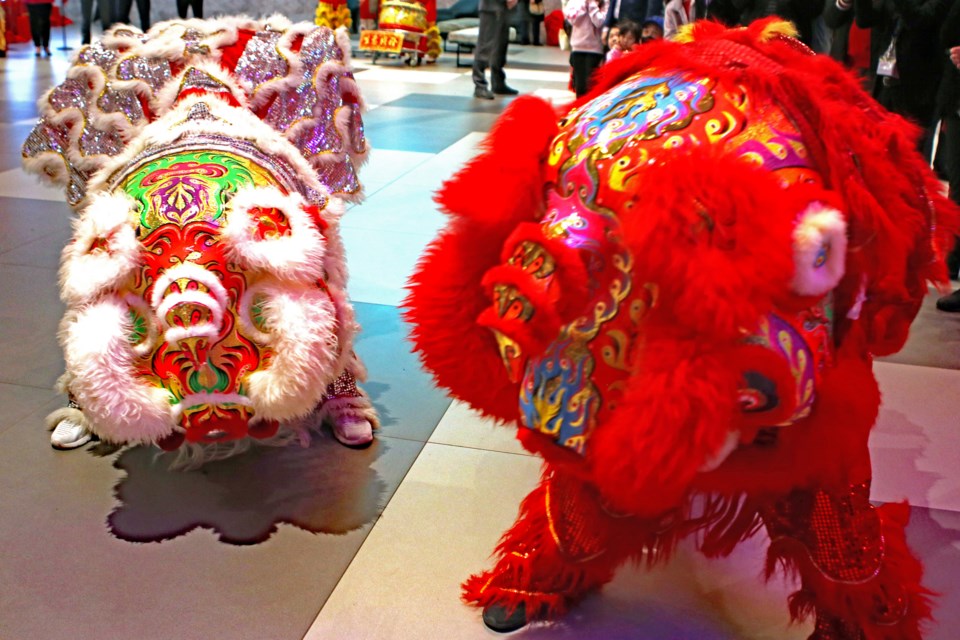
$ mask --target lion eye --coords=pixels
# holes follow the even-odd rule
[[[271,207],[254,207],[249,210],[249,214],[254,227],[253,232],[254,237],[259,240],[273,239],[291,235],[292,231],[290,223],[286,215],[279,209]]]

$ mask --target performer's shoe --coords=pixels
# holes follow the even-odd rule
[[[507,608],[499,604],[491,604],[484,609],[482,615],[482,619],[486,627],[496,632],[503,633],[511,632],[519,629],[527,625],[526,609],[524,603],[520,603],[508,617],[507,612]]]
[[[367,420],[361,417],[347,414],[339,416],[333,421],[332,430],[335,437],[340,443],[350,447],[362,447],[368,445],[373,439],[373,431],[371,423]]]
[[[494,100],[494,93],[485,87],[477,86],[474,92],[474,98],[490,100]]]
[[[506,85],[501,86],[493,89],[493,93],[499,95],[518,95],[519,91]]]
[[[82,425],[65,418],[59,422],[51,435],[51,444],[54,449],[67,450],[78,448],[88,443],[94,438],[93,434]]]
[[[936,302],[936,308],[942,311],[951,312],[960,312],[960,289],[959,289],[950,294],[939,298]]]

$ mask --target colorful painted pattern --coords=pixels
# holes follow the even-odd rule
[[[567,114],[553,143],[549,160],[554,187],[548,194],[547,212],[541,223],[544,237],[562,242],[586,267],[591,302],[585,315],[564,326],[543,354],[521,354],[511,336],[496,334],[501,346],[525,363],[520,394],[522,423],[582,455],[591,431],[615,403],[632,367],[629,356],[644,312],[656,303],[657,287],[651,284],[638,287],[631,277],[632,257],[619,241],[619,216],[635,214],[636,178],[648,164],[669,150],[706,145],[722,145],[730,152],[777,175],[785,186],[800,182],[819,183],[822,179],[813,169],[800,132],[778,106],[770,104],[755,106],[745,88],[682,72],[665,73],[649,68],[611,89],[607,93]],[[796,393],[796,410],[790,422],[809,414],[821,368],[830,360],[830,301],[788,318],[771,314],[747,341],[774,351],[787,361],[797,387],[792,390],[776,389],[776,393]],[[532,317],[535,311],[528,308],[524,317]]]
[[[250,276],[228,261],[218,235],[226,221],[229,197],[239,188],[270,185],[280,186],[267,168],[246,157],[226,152],[179,151],[149,159],[119,182],[119,188],[141,205],[135,213],[145,261],[131,284],[123,293],[131,304],[134,331],[129,340],[136,346],[149,339],[148,324],[159,322],[163,328],[210,327],[208,334],[172,341],[157,339],[135,364],[139,376],[170,392],[176,405],[192,398],[227,398],[221,402],[199,402],[183,408],[180,421],[187,441],[196,442],[237,439],[248,434],[248,422],[253,413],[241,400],[246,396],[245,375],[267,365],[272,353],[243,334],[236,309],[251,283]],[[156,301],[163,318],[154,318],[150,300]],[[225,310],[221,319],[214,316],[218,306]],[[161,282],[166,286],[162,293],[153,291]],[[257,313],[254,308],[250,314],[256,323]],[[186,266],[193,271],[173,271]],[[183,275],[171,280],[170,273]],[[229,303],[220,305],[220,296]]]
[[[148,233],[166,224],[186,225],[192,222],[204,222],[218,227],[222,222],[225,204],[240,186],[280,186],[268,169],[243,156],[227,152],[194,151],[184,152],[153,158],[136,169],[121,183],[120,188],[140,203],[139,222],[143,232]]]

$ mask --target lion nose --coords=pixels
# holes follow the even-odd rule
[[[153,289],[152,305],[164,331],[165,342],[173,344],[185,339],[202,337],[215,338],[221,332],[227,307],[227,293],[217,276],[196,264],[184,263],[165,272],[157,281]]]

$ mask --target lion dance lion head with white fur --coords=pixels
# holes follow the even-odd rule
[[[166,449],[195,448],[194,457],[212,458],[243,447],[251,439],[272,440],[296,433],[304,418],[318,412],[335,420],[348,414],[375,424],[375,412],[354,381],[364,373],[351,348],[357,325],[345,294],[346,270],[338,223],[348,201],[360,199],[356,170],[368,152],[361,117],[362,101],[350,68],[346,34],[275,18],[260,22],[242,19],[158,23],[147,35],[127,26],[112,29],[101,41],[81,49],[65,80],[41,99],[41,119],[24,145],[25,167],[66,188],[67,200],[78,211],[73,239],[63,252],[60,293],[68,308],[60,332],[67,365],[63,385],[79,407],[54,413],[54,422],[74,415],[100,437],[115,443],[155,443]]]

